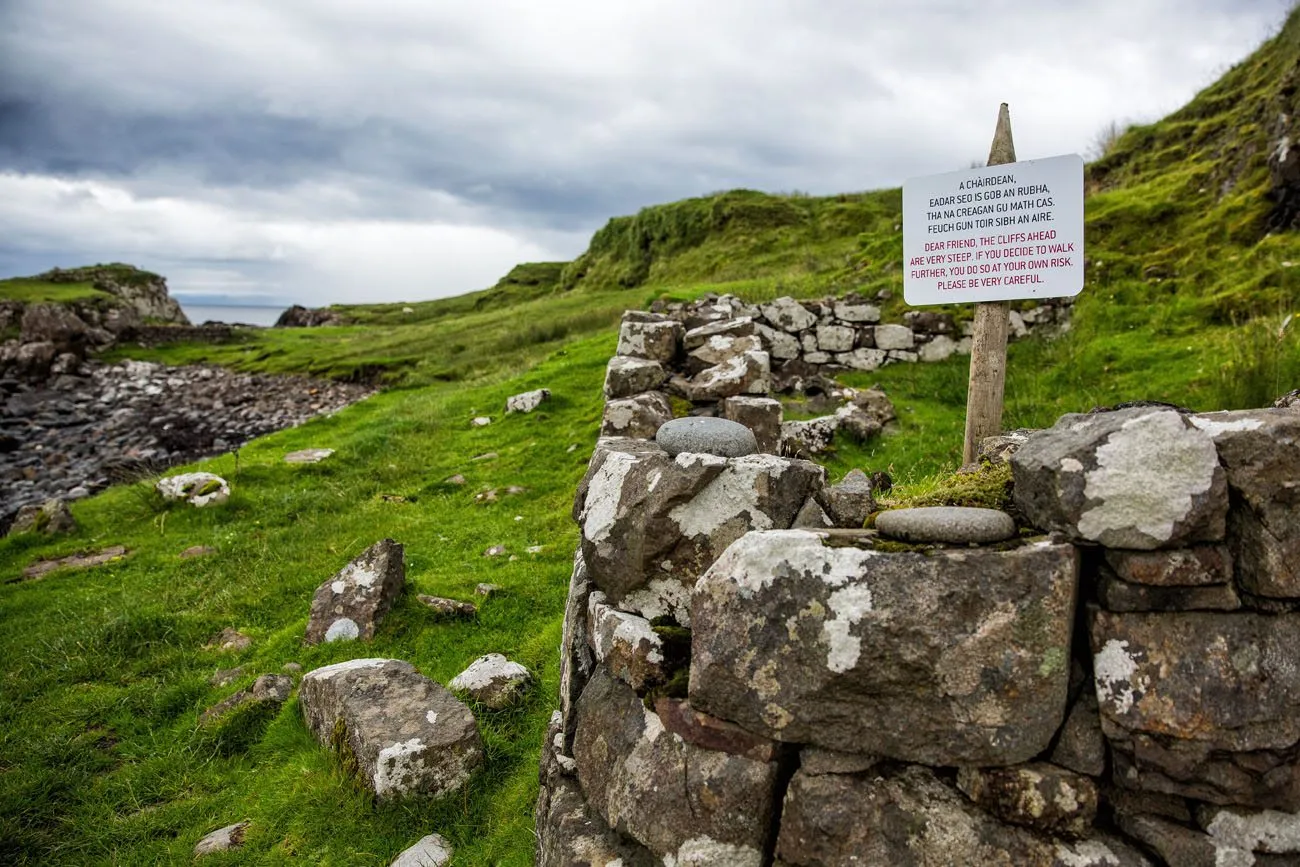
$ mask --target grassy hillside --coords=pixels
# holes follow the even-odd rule
[[[242,369],[379,379],[394,388],[332,417],[274,435],[202,466],[233,480],[233,501],[209,512],[162,506],[142,481],[73,505],[82,530],[65,540],[19,537],[0,541],[0,622],[23,625],[0,634],[0,863],[144,864],[188,862],[192,844],[208,830],[246,818],[253,822],[245,849],[204,863],[382,865],[425,833],[442,832],[458,847],[457,864],[529,864],[538,747],[556,692],[560,620],[575,534],[567,509],[599,427],[601,378],[621,309],[717,290],[752,299],[890,290],[887,312],[901,315],[899,190],[819,198],[736,191],[663,205],[609,221],[575,262],[522,265],[491,289],[450,300],[346,308],[353,324],[333,328],[248,332],[231,344],[122,351],[170,361],[215,361]],[[1277,36],[1170,118],[1129,130],[1088,170],[1086,287],[1076,304],[1072,331],[1052,342],[1025,341],[1010,348],[1006,426],[1048,425],[1061,413],[1134,399],[1166,400],[1204,410],[1256,405],[1300,384],[1300,345],[1285,317],[1300,308],[1300,237],[1267,172],[1280,112],[1292,117],[1300,58],[1300,17],[1293,16]],[[291,660],[308,668],[362,655],[397,655],[443,683],[487,651],[505,653],[537,671],[540,684],[521,708],[478,714],[488,745],[488,766],[466,795],[443,803],[376,807],[346,782],[332,758],[309,738],[294,699],[273,718],[211,731],[198,726],[198,713]],[[855,466],[889,470],[913,492],[958,461],[965,396],[965,361],[896,366],[846,379],[886,387],[900,412],[899,432],[865,448],[843,446],[828,462],[833,479]],[[405,543],[411,585],[370,646],[302,646],[311,591],[356,554],[384,535]],[[20,582],[21,568],[35,559],[124,543],[132,553],[104,567]],[[504,586],[473,623],[438,623],[415,599],[416,592],[468,598],[480,580]],[[505,396],[545,385],[556,397],[534,415],[501,417]],[[228,625],[254,637],[251,649],[229,656],[202,648],[208,638]],[[287,467],[282,453],[311,445],[339,450],[320,466]],[[230,687],[209,686],[213,672],[238,664],[245,673]],[[217,548],[210,557],[181,561],[177,553],[195,543]],[[475,494],[511,485],[527,491],[479,503]],[[483,557],[497,543],[520,559]],[[470,417],[493,415],[487,428],[470,428]]]

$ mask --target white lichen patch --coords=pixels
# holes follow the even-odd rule
[[[436,725],[437,721],[439,715],[437,711],[431,710],[426,712],[426,718],[427,722],[431,725]]]
[[[584,537],[595,544],[608,539],[618,516],[618,506],[622,497],[623,486],[628,474],[638,462],[637,456],[622,452],[610,452],[600,468],[589,483],[582,516],[582,525]]]
[[[1122,863],[1119,857],[1107,846],[1099,840],[1082,840],[1070,843],[1057,841],[1054,853],[1056,860],[1063,867],[1121,867]]]
[[[735,585],[741,598],[749,598],[768,587],[781,575],[796,575],[818,580],[832,588],[841,586],[863,574],[865,562],[878,554],[865,548],[826,548],[819,533],[806,530],[776,530],[749,533],[731,545],[700,580],[701,584],[725,581]]]
[[[396,743],[381,749],[377,757],[373,779],[375,793],[380,797],[405,794],[411,791],[417,786],[426,767],[424,756],[425,746],[418,737]]]
[[[1269,810],[1254,812],[1238,811],[1234,809],[1220,809],[1205,828],[1217,845],[1270,854],[1289,854],[1300,853],[1300,814]]]
[[[1067,472],[1081,472],[1084,468],[1082,463],[1076,459],[1071,457],[1066,457],[1061,460],[1060,465],[1061,470]]]
[[[675,867],[759,867],[762,863],[762,853],[755,848],[720,842],[705,835],[687,840],[678,849],[675,856]],[[667,856],[664,864],[668,864]]]
[[[1216,437],[1224,433],[1233,432],[1240,432],[1256,430],[1263,426],[1263,421],[1257,418],[1245,417],[1232,418],[1214,417],[1218,414],[1188,416],[1189,421],[1196,427],[1212,437]]]
[[[328,679],[337,674],[358,670],[380,667],[393,660],[385,658],[360,658],[346,661],[318,668],[306,674],[303,680],[314,679]]]
[[[663,661],[662,642],[647,619],[614,608],[607,604],[604,594],[597,591],[589,595],[588,612],[591,625],[589,630],[597,660],[603,662],[616,652],[625,656],[640,656],[653,665]]]
[[[788,461],[772,455],[758,454],[733,459],[727,462],[726,468],[695,497],[670,511],[668,516],[677,523],[682,535],[688,537],[707,536],[743,514],[750,529],[767,530],[773,527],[772,518],[760,508],[760,491],[772,487],[788,466]]]
[[[673,616],[681,626],[690,627],[690,601],[691,589],[675,578],[653,578],[643,587],[624,596],[620,603],[622,608],[638,613],[648,620],[663,616]]]
[[[336,580],[331,583],[331,589],[334,594],[339,595],[343,594],[345,591],[347,586],[344,581]]]
[[[517,682],[529,679],[531,675],[523,665],[509,660],[503,655],[494,653],[479,657],[466,669],[450,681],[448,685],[451,689],[472,692],[499,684]]]
[[[822,640],[827,646],[827,668],[837,673],[847,672],[856,665],[861,652],[861,638],[850,635],[850,630],[872,611],[872,593],[866,583],[846,586],[831,593],[827,601],[827,606],[832,613],[832,618],[825,621],[822,627]]]
[[[360,635],[360,628],[356,622],[350,618],[344,617],[336,620],[330,625],[324,636],[325,642],[331,642],[357,639]]]
[[[1149,686],[1149,680],[1145,676],[1135,677],[1138,670],[1138,659],[1128,650],[1129,642],[1110,638],[1094,656],[1094,679],[1098,701],[1118,714],[1127,713],[1134,705],[1137,691],[1145,691]]]
[[[1105,543],[1110,533],[1135,530],[1157,543],[1172,539],[1176,525],[1187,519],[1193,508],[1194,498],[1210,490],[1220,464],[1213,441],[1203,432],[1187,426],[1178,412],[1158,411],[1130,419],[1095,451],[1097,467],[1086,474],[1084,494],[1094,504],[1081,513],[1077,528],[1084,538]]]

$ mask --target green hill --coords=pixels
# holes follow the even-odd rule
[[[380,380],[391,387],[379,397],[200,465],[233,481],[233,499],[217,510],[164,507],[145,480],[72,505],[81,530],[63,540],[27,535],[0,540],[0,697],[0,863],[149,864],[188,861],[196,839],[220,825],[251,819],[244,849],[204,863],[383,865],[422,835],[437,830],[457,846],[457,864],[530,864],[538,747],[557,692],[560,622],[576,535],[567,510],[599,428],[601,378],[622,309],[714,291],[761,299],[888,290],[887,315],[902,313],[900,193],[889,190],[819,198],[734,191],[653,207],[609,221],[575,262],[522,265],[491,289],[450,300],[345,308],[352,325],[316,329],[249,331],[230,344],[174,346],[128,354],[176,362],[208,360],[242,369]],[[1173,116],[1126,131],[1087,172],[1087,284],[1075,307],[1072,331],[1051,342],[1025,341],[1011,346],[1006,426],[1047,425],[1061,413],[1134,399],[1164,400],[1206,410],[1260,404],[1300,384],[1300,348],[1287,316],[1300,307],[1300,238],[1285,160],[1269,165],[1293,119],[1300,66],[1300,14],[1293,14],[1279,34]],[[376,806],[349,784],[335,760],[308,736],[294,699],[275,716],[200,727],[198,713],[290,661],[310,668],[356,656],[395,656],[444,683],[480,654],[501,652],[536,671],[540,682],[526,703],[510,711],[479,711],[489,762],[466,796],[430,805]],[[899,409],[900,432],[867,448],[844,446],[827,461],[833,477],[854,466],[892,471],[904,493],[928,490],[960,454],[966,367],[958,358],[939,364],[893,366],[849,381],[883,384]],[[384,535],[405,543],[410,586],[370,646],[301,645],[311,592],[356,554]],[[35,559],[124,544],[131,553],[103,567],[20,581],[21,569]],[[438,622],[415,598],[420,592],[469,600],[481,580],[503,586],[472,622]],[[536,414],[501,417],[506,396],[541,386],[556,396]],[[229,654],[203,648],[225,626],[253,637],[250,649]],[[338,450],[325,464],[297,467],[282,463],[283,453],[305,446]],[[229,687],[211,686],[213,673],[238,665],[244,670]],[[178,552],[202,543],[217,552],[183,561]],[[498,543],[518,558],[482,556]],[[495,417],[489,427],[470,427],[477,414]]]

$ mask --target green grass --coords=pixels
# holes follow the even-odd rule
[[[0,300],[10,300],[25,303],[69,303],[78,301],[105,300],[115,298],[111,294],[94,288],[89,282],[65,283],[55,283],[27,278],[0,279]]]
[[[449,385],[383,394],[334,416],[259,440],[238,453],[199,465],[233,481],[231,502],[208,511],[163,506],[144,483],[114,489],[72,507],[82,529],[70,539],[50,542],[29,535],[0,541],[0,581],[11,581],[31,559],[121,543],[132,551],[121,563],[0,586],[0,620],[25,627],[0,633],[0,863],[147,864],[184,861],[202,833],[247,817],[254,822],[242,854],[212,859],[212,863],[384,864],[421,836],[435,830],[454,841],[463,863],[531,864],[537,752],[556,692],[560,621],[576,535],[567,513],[599,423],[601,377],[613,342],[605,337],[573,344],[522,376],[461,387]],[[311,668],[361,655],[399,656],[444,684],[481,653],[502,652],[538,673],[540,684],[523,707],[478,715],[488,750],[487,767],[465,794],[439,803],[377,807],[342,778],[336,763],[306,732],[295,700],[224,747],[196,725],[198,712],[292,660]],[[386,535],[406,545],[409,586],[371,644],[306,647],[301,642],[312,591],[364,548]],[[477,623],[437,622],[414,598],[425,592],[469,600],[478,581],[501,584],[506,592],[482,603]],[[533,414],[501,417],[505,396],[542,385],[553,389],[554,398]],[[203,650],[204,641],[227,625],[253,636],[254,647],[235,655]],[[290,466],[280,460],[286,451],[309,446],[332,446],[338,452],[320,465]],[[221,689],[207,686],[213,671],[237,664],[247,671],[238,683]],[[479,505],[475,492],[521,484],[527,492]],[[219,549],[212,557],[180,561],[178,552],[198,543]],[[481,556],[492,544],[505,544],[518,561]],[[484,413],[497,418],[489,428],[471,429],[469,419]],[[469,479],[463,488],[443,483],[456,472]],[[495,460],[469,460],[492,450]]]

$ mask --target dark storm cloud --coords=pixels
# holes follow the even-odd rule
[[[1070,3],[849,2],[630,0],[620,3],[507,0],[470,4],[401,0],[224,0],[0,0],[0,271],[39,259],[99,255],[188,264],[210,284],[258,281],[290,293],[307,284],[346,290],[347,260],[323,276],[320,264],[342,246],[356,258],[381,257],[397,282],[430,265],[396,244],[415,244],[436,256],[445,279],[420,291],[463,291],[483,285],[521,256],[569,257],[606,218],[653,203],[735,187],[822,193],[898,185],[906,176],[962,168],[985,154],[998,102],[1009,101],[1022,158],[1081,150],[1108,120],[1150,119],[1175,108],[1260,41],[1283,17],[1284,0],[1218,0]]]

